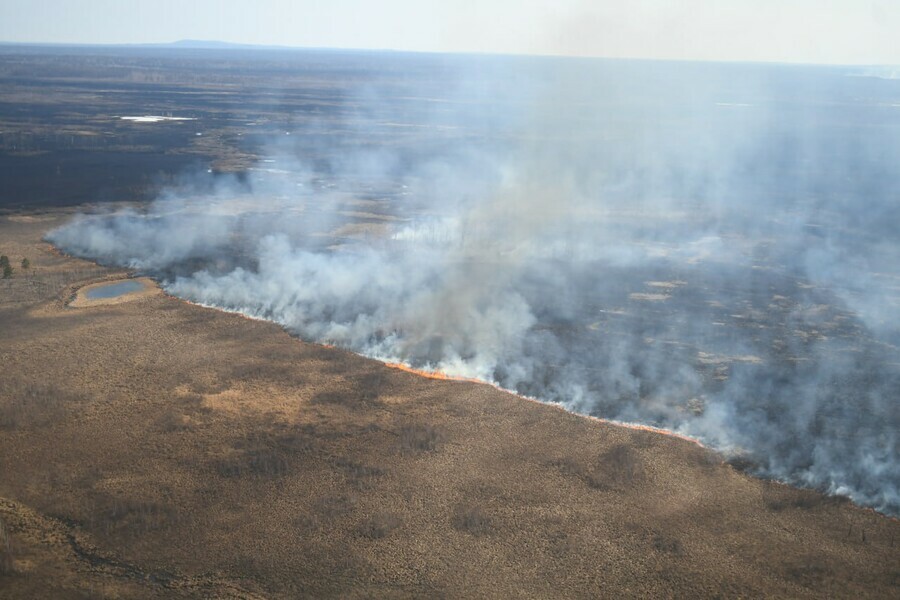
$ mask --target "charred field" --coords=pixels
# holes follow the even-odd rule
[[[891,597],[898,587],[900,530],[896,516],[898,345],[893,189],[882,184],[900,145],[897,113],[879,107],[899,93],[894,83],[816,69],[680,65],[644,63],[352,52],[0,47],[0,251],[16,267],[0,291],[0,597],[87,597]],[[114,303],[72,303],[81,290],[129,276],[151,276],[165,290]],[[385,365],[384,361],[494,383],[429,379]],[[608,420],[660,427],[701,441],[619,426]],[[132,123],[120,117],[156,115],[193,120]],[[873,209],[866,215],[853,210],[864,198]]]

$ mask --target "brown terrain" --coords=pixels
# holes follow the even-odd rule
[[[0,249],[17,269],[0,288],[0,598],[584,597],[897,597],[900,592],[900,522],[843,501],[747,476],[690,441],[586,419],[476,383],[429,380],[344,351],[300,342],[275,325],[196,306],[158,293],[142,293],[126,302],[68,305],[81,286],[127,275],[55,253],[40,237],[68,216],[60,211],[0,218]]]

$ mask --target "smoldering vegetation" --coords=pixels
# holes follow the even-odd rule
[[[327,127],[302,114],[293,135],[272,141],[269,157],[241,181],[221,179],[216,189],[199,194],[175,187],[143,210],[81,216],[48,237],[67,252],[144,271],[160,279],[168,292],[196,302],[275,321],[305,339],[337,345],[377,358],[484,380],[586,414],[662,427],[698,438],[757,474],[845,496],[889,514],[900,513],[900,358],[900,247],[897,239],[900,222],[900,82],[837,68],[434,56],[404,77],[362,87],[347,97]]]

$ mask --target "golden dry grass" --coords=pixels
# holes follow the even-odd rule
[[[72,308],[65,305],[79,284],[123,275],[53,253],[39,236],[62,217],[53,214],[30,221],[0,219],[0,251],[15,260],[26,253],[34,266],[29,277],[15,277],[0,288],[0,519],[9,540],[5,572],[0,575],[0,597],[232,597],[236,598],[355,597],[896,597],[900,577],[899,522],[824,496],[750,478],[691,442],[588,420],[475,383],[428,380],[343,351],[302,343],[276,326],[190,305],[160,294],[118,304]]]

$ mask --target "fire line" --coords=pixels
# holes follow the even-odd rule
[[[386,362],[385,365],[390,368],[402,371],[433,380],[461,382],[489,385],[501,391],[512,394],[519,398],[547,406],[554,406],[571,413],[561,405],[548,403],[521,395],[486,381],[472,378],[451,375],[441,371],[431,371],[417,369],[403,363],[391,362]],[[635,430],[664,435],[692,443],[702,448],[707,448],[699,440],[685,435],[648,425],[622,422],[589,415],[577,414],[580,416],[594,421]]]

